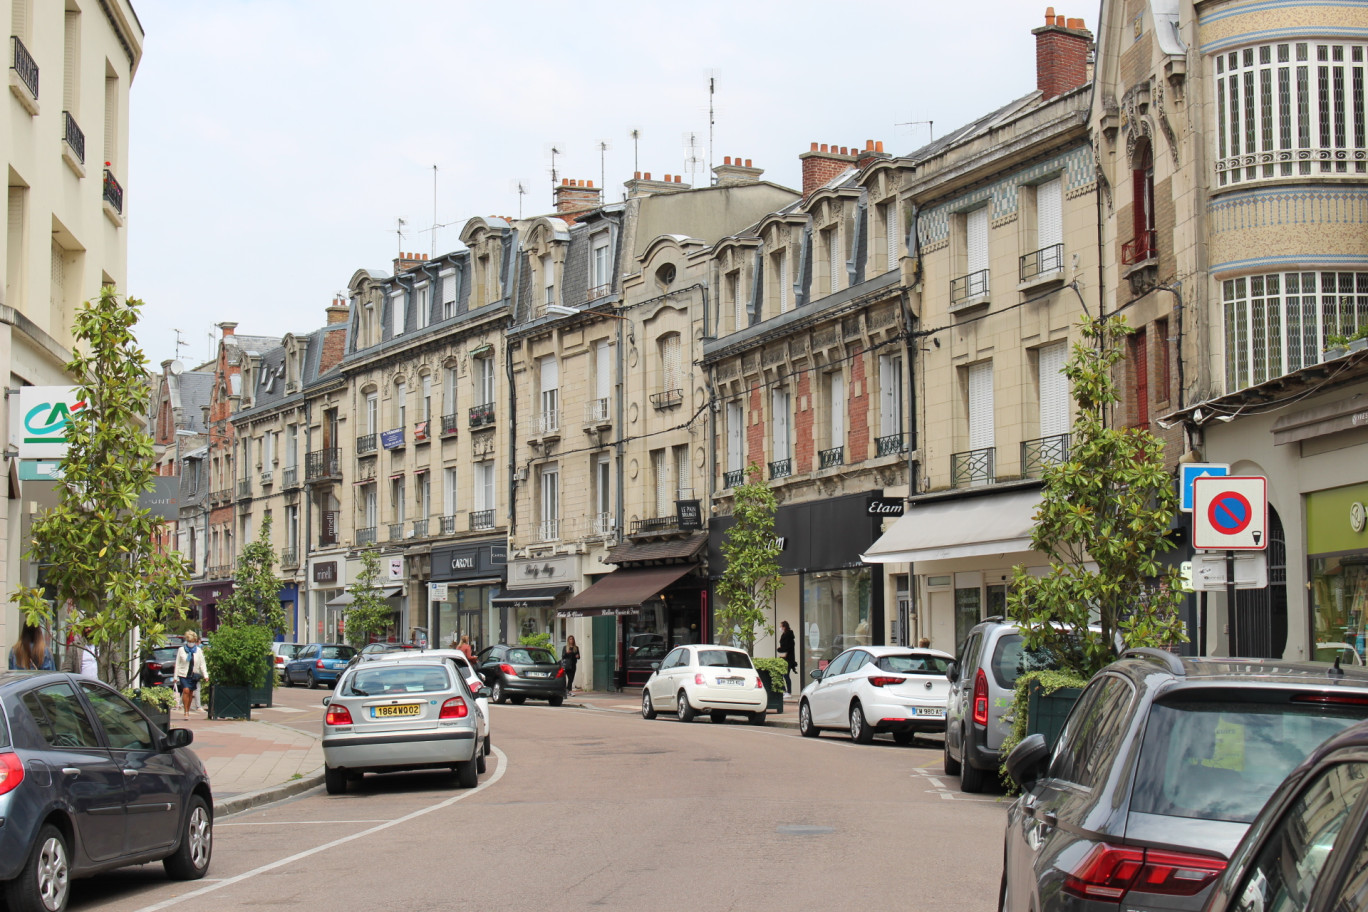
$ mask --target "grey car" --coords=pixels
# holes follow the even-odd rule
[[[1012,912],[1101,912],[1105,909],[1199,911],[1248,826],[1280,783],[1318,744],[1368,716],[1368,669],[1337,669],[1324,664],[1255,659],[1189,659],[1151,648],[1130,651],[1093,677],[1073,707],[1052,754],[1039,734],[1030,735],[1007,757],[1007,767],[1024,792],[1008,811],[1000,908]]]
[[[0,891],[10,912],[59,912],[66,907],[71,880],[119,867],[161,861],[169,877],[180,880],[201,879],[208,870],[212,850],[213,802],[208,776],[199,758],[188,747],[194,734],[186,728],[164,732],[118,692],[98,681],[60,672],[4,672],[0,674]]]

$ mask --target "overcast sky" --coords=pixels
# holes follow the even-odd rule
[[[143,57],[132,86],[129,173],[125,188],[129,236],[128,293],[147,302],[137,335],[153,367],[177,355],[190,367],[208,358],[218,321],[236,321],[240,333],[277,336],[324,324],[326,307],[359,267],[389,271],[399,250],[441,254],[458,248],[461,225],[475,215],[535,215],[552,210],[551,147],[558,176],[607,183],[607,201],[618,201],[635,168],[703,185],[726,154],[751,159],[769,181],[800,188],[799,156],[813,141],[860,146],[870,138],[899,155],[1035,88],[1033,28],[1044,23],[1045,4],[1019,0],[975,0],[969,3],[696,2],[692,3],[390,2],[263,0],[132,0],[146,33]],[[1096,2],[1058,10],[1095,28]],[[709,139],[709,78],[715,79],[713,136]],[[696,175],[688,163],[690,134],[695,137]]]

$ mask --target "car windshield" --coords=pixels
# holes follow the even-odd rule
[[[1168,816],[1250,823],[1272,792],[1315,747],[1344,728],[1368,716],[1368,706],[1337,707],[1287,702],[1237,702],[1224,695],[1218,699],[1207,695],[1200,699],[1173,700],[1154,704],[1147,720],[1130,810]]]
[[[555,664],[556,660],[549,650],[538,648],[514,648],[509,651],[508,662],[515,664]]]
[[[733,650],[717,649],[699,650],[698,665],[708,667],[753,668],[750,658],[746,653]]]
[[[367,664],[353,675],[346,690],[347,695],[366,696],[405,694],[451,690],[451,681],[444,667],[439,665],[417,667],[379,664]]]
[[[350,659],[356,654],[356,650],[350,646],[323,646],[321,654],[321,658],[338,660],[339,659]]]
[[[1025,650],[1020,633],[1004,634],[998,641],[994,653],[992,669],[996,680],[1000,686],[1007,688],[1013,687],[1018,677],[1028,672],[1054,669],[1057,665],[1056,658],[1047,650]]]
[[[898,673],[917,674],[924,674],[942,676],[946,673],[949,660],[943,657],[930,655],[891,655],[879,658],[876,664],[881,670]]]

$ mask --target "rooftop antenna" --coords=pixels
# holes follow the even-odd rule
[[[433,216],[431,236],[431,242],[430,257],[435,258],[436,250],[436,239],[438,226],[437,209],[437,185],[438,167],[435,163],[432,167],[433,173]]]
[[[402,248],[405,235],[403,230],[406,224],[406,220],[399,216],[396,220],[397,224],[396,229],[398,247],[397,254],[401,259],[403,253]]]
[[[551,143],[547,148],[551,163],[550,172],[553,191],[558,182],[559,177],[556,166],[556,156],[565,154],[565,150],[561,149],[557,143]],[[554,195],[553,197],[553,206],[554,204]]]
[[[699,146],[697,133],[691,131],[683,134],[683,140],[685,156],[685,167],[691,174],[691,185],[698,186],[697,173],[699,166],[703,163]]]
[[[611,148],[611,144],[606,140],[600,140],[598,144],[600,156],[601,173],[600,182],[601,192],[606,194],[606,152]]]
[[[900,123],[896,123],[895,126],[907,126],[912,127],[922,125],[928,126],[928,142],[934,141],[934,120],[923,120],[921,121],[915,121]]]
[[[639,157],[639,141],[642,135],[642,129],[634,127],[629,131],[633,142],[634,152],[634,172],[640,172]]]
[[[718,71],[714,69],[709,71],[709,122],[708,169],[711,174],[714,161],[715,103],[714,103]]]
[[[510,182],[509,188],[511,192],[516,192],[518,199],[518,217],[520,221],[523,216],[523,211],[522,207],[523,201],[523,197],[528,193],[527,182],[522,179],[516,179]]]
[[[189,344],[182,339],[183,332],[177,328],[173,328],[173,332],[175,333],[175,358],[179,360],[180,356],[181,348]]]

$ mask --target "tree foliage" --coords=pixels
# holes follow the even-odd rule
[[[274,574],[276,555],[270,540],[271,519],[268,513],[264,519],[257,539],[244,547],[239,557],[232,594],[219,604],[219,616],[223,624],[235,626],[260,625],[273,632],[284,630],[286,622],[285,612],[279,600],[280,581]]]
[[[775,632],[772,616],[776,595],[782,585],[778,560],[780,549],[775,533],[776,496],[760,478],[759,468],[751,463],[746,470],[748,481],[733,490],[734,525],[727,531],[720,548],[726,566],[717,588],[719,602],[715,612],[718,641],[729,631],[736,630],[747,651],[753,652],[757,627],[769,637]]]
[[[212,648],[206,649],[204,654],[209,681],[212,686],[259,687],[270,681],[272,673],[271,631],[263,626],[251,624],[221,625],[213,634]]]
[[[69,448],[56,489],[58,505],[41,513],[33,523],[27,560],[47,565],[46,580],[58,604],[74,603],[73,622],[88,630],[87,637],[98,653],[100,678],[122,689],[136,670],[130,658],[132,632],[140,629],[143,641],[160,642],[168,624],[186,616],[188,567],[178,551],[159,552],[154,545],[166,522],[138,505],[140,495],[154,488],[154,441],[141,429],[147,401],[146,360],[132,333],[143,303],[136,299],[121,300],[112,286],[104,286],[98,298],[85,303],[75,317],[73,355],[66,367],[85,406],[72,412],[67,431]],[[19,604],[29,623],[42,624],[52,619],[53,611],[40,590],[19,586],[11,598]]]
[[[372,548],[361,553],[362,567],[356,581],[348,588],[353,600],[345,613],[345,635],[348,642],[358,648],[366,644],[372,636],[384,633],[391,623],[392,613],[377,584],[380,573],[380,557]]]
[[[1173,547],[1167,536],[1176,501],[1175,483],[1163,465],[1162,443],[1145,429],[1110,427],[1111,410],[1118,400],[1113,370],[1122,357],[1121,342],[1130,331],[1122,318],[1083,319],[1082,335],[1065,370],[1078,410],[1072,428],[1067,459],[1043,470],[1043,499],[1035,517],[1031,547],[1052,557],[1047,574],[1036,578],[1019,565],[1015,570],[1007,610],[1021,627],[1026,648],[1052,650],[1064,668],[1087,678],[1115,658],[1117,639],[1126,647],[1168,645],[1186,640],[1178,609],[1182,597],[1177,570],[1161,567],[1157,556]]]

